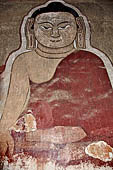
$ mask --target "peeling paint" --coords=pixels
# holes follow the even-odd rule
[[[103,66],[99,66],[99,68],[103,69],[107,69]]]
[[[75,59],[73,62],[74,64],[78,62],[80,59]]]
[[[51,86],[58,81],[59,81],[59,78],[55,78],[54,80],[53,78],[49,84],[49,86]]]
[[[87,120],[91,118],[95,117],[95,116],[98,111],[97,109],[92,109],[90,112],[90,108],[86,113],[82,113],[84,114],[78,119],[81,120]]]
[[[24,116],[25,122],[25,132],[35,131],[37,129],[36,126],[36,122],[35,117],[31,114],[27,114]]]
[[[64,90],[54,90],[51,96],[48,100],[48,102],[51,102],[55,100],[68,100],[72,99],[72,96],[68,91]]]
[[[35,92],[39,93],[43,93],[45,90],[43,86],[43,88],[39,87],[34,89],[37,91]]]
[[[85,150],[85,153],[94,158],[97,158],[105,162],[112,161],[113,157],[113,148],[105,142],[103,141],[98,141],[100,142],[96,142],[88,145]]]
[[[25,156],[24,153],[20,153],[22,154],[17,154],[13,156],[13,159],[14,161],[10,163],[8,163],[8,159],[6,156],[4,163],[3,170],[32,170],[30,169],[34,170],[38,170],[37,166],[37,162],[36,158],[34,158],[31,156]]]
[[[73,166],[72,165],[67,167],[66,170],[113,170],[112,167],[107,166],[103,166],[99,167],[100,166],[95,166],[94,164],[88,163],[81,163],[81,164]],[[65,170],[64,168],[63,170]]]
[[[17,154],[13,156],[13,159],[14,161],[10,163],[9,164],[7,156],[4,162],[3,170],[32,170],[30,169],[35,170],[112,170],[112,167],[106,166],[108,165],[104,166],[96,166],[93,164],[89,162],[85,163],[81,162],[80,164],[76,165],[69,165],[65,166],[57,164],[56,161],[51,160],[49,161],[42,161],[37,159],[39,158],[34,158],[31,156],[26,155],[24,153],[18,154]]]
[[[58,156],[58,160],[59,162],[63,162],[64,164],[68,164],[70,161],[82,159],[81,160],[84,158],[85,152],[84,154],[85,146],[81,145],[79,144],[81,143],[76,144],[78,143],[69,143],[71,144],[66,144],[66,146],[65,146],[61,149],[59,151]]]
[[[89,88],[83,89],[87,92],[89,92],[93,91]]]
[[[107,98],[111,95],[109,94],[113,94],[111,93],[113,92],[111,88],[109,91],[103,94],[98,95],[98,98],[97,96],[92,98],[93,99],[98,100],[96,101]]]
[[[37,129],[36,124],[36,120],[34,116],[30,113],[28,114],[26,114],[16,121],[15,125],[14,126],[10,128],[10,130],[14,130],[16,132],[28,132],[35,131]],[[30,109],[29,112],[32,112]]]
[[[65,126],[67,127],[63,126],[55,126],[57,127],[46,129],[39,129],[33,132],[27,133],[26,136],[26,141],[33,142],[31,141],[42,142],[49,142],[57,144],[61,144],[70,143],[74,142],[79,141],[87,136],[87,135],[84,130],[80,127],[71,127]]]
[[[62,82],[70,83],[71,81],[72,80],[66,77],[65,76],[62,80],[64,81]]]

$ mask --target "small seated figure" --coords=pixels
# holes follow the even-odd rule
[[[83,139],[86,135],[90,138],[93,133],[95,137],[97,132],[98,134],[100,129],[102,133],[102,128],[113,128],[113,121],[112,117],[113,113],[113,90],[103,61],[95,54],[87,50],[86,45],[86,30],[84,20],[74,9],[62,2],[56,2],[51,2],[46,6],[38,9],[32,13],[31,17],[27,19],[25,28],[26,34],[28,52],[25,52],[16,57],[13,63],[11,73],[10,84],[6,101],[2,117],[0,123],[0,147],[2,156],[5,156],[7,150],[10,157],[13,153],[14,145],[14,141],[8,130],[10,129],[21,116],[30,111],[34,115],[36,122],[37,134],[40,129],[44,131],[55,127],[80,127],[81,131],[84,130]],[[80,137],[79,141],[83,137]]]

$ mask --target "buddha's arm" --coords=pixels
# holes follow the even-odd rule
[[[4,132],[6,129],[6,131],[15,123],[19,116],[21,114],[26,101],[28,93],[29,93],[29,80],[26,69],[26,66],[22,57],[21,56],[17,58],[13,65],[11,75],[10,85],[7,98],[4,109],[2,119],[1,117],[0,126],[0,131]]]

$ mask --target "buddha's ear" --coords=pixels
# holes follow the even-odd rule
[[[77,32],[77,48],[85,48],[86,46],[85,39],[85,35],[86,31],[85,24],[83,18],[84,17],[79,16],[81,17],[77,17],[76,20],[76,22],[78,27]]]
[[[28,18],[25,26],[25,32],[27,43],[26,45],[26,49],[33,50],[35,47],[36,49],[36,41],[34,33],[34,18]]]

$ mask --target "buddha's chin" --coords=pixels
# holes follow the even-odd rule
[[[74,46],[73,45],[73,41],[72,43],[68,45],[63,43],[59,44],[61,43],[57,42],[50,43],[50,41],[48,41],[48,45],[46,41],[46,45],[44,42],[43,44],[39,42],[38,45],[38,49],[42,51],[43,52],[50,53],[51,54],[55,53],[53,54],[58,53],[56,54],[62,53],[62,54],[73,50]]]
[[[63,43],[63,42],[60,41],[62,40],[51,40],[47,42],[39,42],[40,45],[47,48],[55,49],[67,47],[68,45]]]

